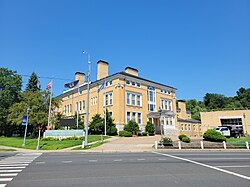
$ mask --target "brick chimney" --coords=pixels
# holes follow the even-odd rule
[[[138,76],[138,70],[134,68],[130,67],[126,67],[125,70],[126,73],[136,76]]]
[[[99,60],[97,63],[97,80],[99,80],[108,76],[108,69],[109,63],[102,60]]]
[[[75,80],[79,80],[79,84],[83,84],[85,80],[85,74],[82,72],[76,72],[75,75]]]

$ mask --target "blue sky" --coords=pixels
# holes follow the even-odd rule
[[[228,96],[234,96],[240,87],[250,88],[250,0],[175,0],[119,0],[76,0],[72,1],[60,0],[21,0],[0,0],[0,67],[16,70],[18,74],[29,75],[34,71],[41,77],[56,77],[53,87],[55,96],[59,94],[64,90],[64,84],[73,79],[76,71],[87,72],[87,57],[81,53],[85,50],[90,52],[92,64],[91,81],[96,80],[96,62],[101,59],[109,62],[109,74],[123,71],[126,66],[137,68],[141,77],[165,84],[177,88],[177,99],[192,99],[202,100],[205,93],[219,93]],[[51,79],[41,78],[43,89]],[[25,86],[29,77],[23,77]]]

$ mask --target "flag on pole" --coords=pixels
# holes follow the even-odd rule
[[[104,81],[101,86],[98,90],[98,93],[103,89],[105,88],[106,81]]]
[[[51,80],[46,87],[46,90],[50,90],[52,87],[52,80]]]
[[[79,82],[79,80],[74,81],[69,83],[67,83],[63,86],[66,88],[73,88],[77,86],[78,86]]]

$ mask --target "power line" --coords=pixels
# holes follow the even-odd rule
[[[38,78],[47,79],[58,80],[62,80],[73,81],[73,79],[68,79],[56,77],[49,77],[41,76],[37,76]],[[19,74],[23,77],[30,77],[30,75]]]

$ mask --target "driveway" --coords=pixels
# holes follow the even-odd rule
[[[137,137],[115,137],[111,139],[110,140],[109,142],[102,145],[98,147],[91,149],[91,152],[141,152],[152,151],[154,150],[153,146],[154,146],[155,141],[159,141],[161,138],[160,134],[155,136]]]

